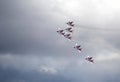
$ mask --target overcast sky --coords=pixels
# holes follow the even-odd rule
[[[119,79],[120,73],[120,35],[120,1],[118,0],[0,0],[0,82],[120,82],[120,77]],[[64,29],[68,27],[65,23],[69,21],[74,21],[75,24],[74,31],[72,38],[75,41],[70,41],[65,38],[61,36],[56,32],[58,28]],[[86,56],[93,56],[95,63],[91,64],[84,60]],[[82,48],[82,53],[77,52],[73,47],[76,43],[80,44]]]

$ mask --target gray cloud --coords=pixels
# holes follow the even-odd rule
[[[58,82],[81,82],[79,81],[86,82],[94,82],[92,81],[101,82],[120,82],[119,75],[120,75],[119,68],[119,63],[120,55],[119,57],[120,52],[119,51],[120,47],[119,46],[120,42],[119,35],[119,19],[120,21],[119,1],[97,0],[96,1],[92,0],[91,1],[87,0],[83,1],[84,0],[72,0],[68,1],[60,0],[50,0],[46,1],[42,0],[30,0],[32,1],[26,0],[27,1],[21,0],[22,1],[14,0],[2,0],[0,3],[0,61],[0,80],[3,82],[9,82],[7,81],[14,82],[32,82],[36,81],[53,82],[53,81]],[[73,36],[74,41],[69,41],[56,33],[57,28],[63,28],[67,26],[65,23],[70,20],[74,20],[76,27],[75,25]],[[88,55],[93,56],[96,63],[92,65],[83,59]],[[83,49],[82,53],[77,52],[73,47],[76,42],[81,45]]]
[[[95,64],[89,64],[89,62],[81,60],[79,59],[81,58],[65,58],[45,57],[31,56],[25,55],[27,56],[20,56],[16,55],[16,56],[8,54],[9,55],[1,55],[0,58],[1,58],[0,60],[1,72],[2,70],[4,74],[0,76],[8,76],[11,78],[8,78],[8,80],[12,80],[15,75],[18,75],[19,76],[13,79],[16,80],[24,80],[25,82],[32,79],[34,82],[36,77],[36,80],[39,76],[40,75],[41,75],[39,79],[38,80],[42,81],[42,79],[47,79],[44,81],[51,81],[59,79],[58,81],[64,80],[66,81],[77,82],[82,81],[86,82],[91,81],[106,82],[106,80],[110,80],[110,82],[119,81],[119,67],[118,63],[120,62],[118,57],[116,58],[112,58],[114,57],[104,59],[104,62],[103,59],[98,61],[97,58]],[[13,75],[9,74],[8,72],[8,75],[6,73],[8,69],[13,70],[12,73]],[[52,75],[54,79],[49,79]],[[23,77],[19,78],[20,76],[24,76],[25,75],[24,79]],[[24,73],[24,75],[21,75],[21,73]],[[35,78],[30,78],[30,77],[34,77]],[[112,53],[111,56],[113,56]],[[97,57],[100,58],[102,57]],[[27,74],[29,75],[26,75]],[[64,78],[61,78],[62,77]],[[11,75],[11,77],[10,76]]]
[[[1,75],[0,73],[1,78],[0,76],[2,82],[9,82],[7,81],[12,82],[17,82],[15,81],[20,82],[32,82],[37,81],[38,82],[39,81],[50,82],[54,81],[57,82],[61,81],[64,82],[68,81],[71,82],[71,79],[70,78],[66,78],[59,75],[55,75],[57,76],[53,75],[46,74],[40,73],[38,73],[34,71],[27,71],[27,72],[15,70],[16,69],[12,70],[14,69],[0,69]]]
[[[47,23],[47,20],[50,19],[46,17],[45,12],[46,11],[42,10],[38,13],[37,12],[39,11],[34,9],[35,7],[32,8],[32,5],[29,4],[26,5],[22,0],[20,3],[18,2],[11,3],[5,7],[4,12],[5,10],[5,12],[2,17],[4,17],[4,19],[0,21],[2,22],[0,30],[1,44],[0,42],[1,52],[5,52],[18,53],[23,52],[23,53],[27,51],[27,52],[33,50],[33,51],[37,49],[37,51],[41,50],[41,52],[50,45],[47,43],[51,42],[53,46],[55,43],[56,42],[51,40],[51,39],[55,40],[54,38],[54,34],[56,34],[55,29],[53,33],[53,31],[51,27],[54,26],[49,23]],[[6,15],[11,15],[7,17],[6,16]],[[44,44],[44,41],[48,41],[46,42]],[[14,6],[17,5],[19,6]],[[30,5],[30,7],[28,6]],[[42,13],[43,11],[43,15]],[[54,42],[54,44],[52,43]],[[25,4],[22,4],[23,3]],[[15,7],[17,8],[14,8]],[[37,13],[34,13],[35,12]],[[38,15],[39,14],[41,15]],[[9,18],[10,17],[12,18]],[[43,19],[44,18],[46,19]]]

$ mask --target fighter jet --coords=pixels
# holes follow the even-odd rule
[[[84,59],[90,62],[93,63],[94,63],[93,57],[89,57],[89,56]]]
[[[56,32],[64,36],[65,34],[64,30],[59,30]]]
[[[73,47],[76,49],[80,52],[82,51],[81,45],[79,45],[75,44],[77,45]]]
[[[70,21],[66,23],[69,24],[67,25],[74,27],[73,21]]]
[[[70,40],[71,40],[72,36],[71,38],[71,34],[65,34],[64,37]]]
[[[72,27],[68,27],[70,28],[66,28],[65,30],[72,33],[73,32]]]

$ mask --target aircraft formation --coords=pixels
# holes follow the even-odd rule
[[[69,40],[72,41],[72,34],[74,30],[72,29],[76,27],[74,27],[75,25],[73,21],[70,21],[66,23],[69,27],[68,27],[64,29],[60,29],[60,27],[57,31],[57,33],[58,33]],[[82,51],[81,45],[78,45],[77,42],[73,48],[77,50],[77,51],[81,53]],[[94,62],[93,57],[88,56],[84,59],[86,60],[93,64]]]

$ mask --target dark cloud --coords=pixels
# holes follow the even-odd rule
[[[36,82],[34,81],[39,82],[43,81],[46,82],[54,82],[52,81],[58,82],[62,82],[60,81],[65,82],[71,82],[73,81],[69,78],[64,77],[60,75],[52,75],[41,73],[40,73],[33,71],[26,71],[28,72],[24,71],[21,71],[13,69],[8,68],[10,69],[4,69],[0,68],[0,73],[1,71],[0,76],[0,80],[3,82],[9,82],[7,81],[12,82],[17,82],[15,81],[20,82]]]
[[[36,3],[31,3],[31,0],[28,4],[27,1],[14,1],[14,0],[10,2],[8,1],[2,1],[2,5],[1,9],[3,14],[1,14],[2,19],[1,20],[0,36],[1,40],[0,45],[0,52],[3,53],[12,53],[16,54],[33,53],[46,53],[53,52],[52,54],[62,53],[63,55],[62,51],[66,52],[68,52],[64,50],[67,48],[69,49],[72,50],[69,47],[68,48],[65,41],[61,41],[61,40],[62,39],[64,40],[64,39],[59,37],[59,34],[57,37],[56,28],[62,25],[59,24],[57,26],[56,22],[58,23],[55,19],[51,19],[51,17],[56,18],[57,16],[57,14],[52,12],[55,12],[54,7],[55,6],[57,6],[56,9],[58,6],[52,1],[47,1],[51,3],[51,4],[46,3],[43,1],[37,2],[40,3],[40,6],[34,4],[38,4]],[[117,38],[119,33],[115,35],[111,33],[111,31],[107,33],[106,34],[108,28],[99,28],[95,30],[96,25],[99,25],[97,24],[93,24],[91,25],[86,21],[87,25],[85,26],[89,29],[85,30],[83,30],[76,28],[77,29],[79,33],[74,32],[74,36],[78,35],[80,36],[79,38],[83,37],[82,38],[82,39],[76,39],[75,38],[76,42],[80,42],[82,40],[83,44],[91,44],[96,45],[96,43],[98,43],[93,40],[100,37],[100,39],[106,39],[108,36],[110,42],[111,40],[114,46],[115,41],[118,41],[117,45],[118,43],[119,45],[119,41]],[[51,8],[44,7],[45,4],[49,6]],[[106,31],[102,31],[102,29],[105,29]],[[93,43],[89,43],[92,41],[93,41],[95,42]],[[93,23],[93,21],[90,21],[90,23]],[[113,41],[113,36],[116,36],[114,37],[114,41]],[[74,44],[75,43],[72,43],[72,47]],[[87,47],[90,47],[86,45],[84,45]],[[85,24],[85,21],[82,23]],[[62,47],[62,45],[65,45],[65,46]],[[54,52],[55,50],[57,52],[55,53]],[[56,12],[58,13],[58,9]],[[92,14],[96,14],[95,12]],[[62,24],[64,27],[64,23]],[[87,19],[85,16],[86,20],[88,20]],[[76,21],[77,23],[79,22],[77,21]],[[80,25],[79,23],[78,27]],[[60,46],[60,48],[57,47]],[[109,26],[109,21],[108,24]],[[87,30],[90,29],[92,30]],[[53,2],[53,6],[52,4]],[[99,22],[101,22],[100,20]],[[90,25],[90,27],[88,26]],[[114,31],[113,33],[115,33]],[[90,51],[92,51],[91,49]],[[5,5],[7,6],[4,6]],[[93,26],[95,27],[92,27]],[[107,37],[104,37],[105,36]],[[64,43],[61,43],[62,42]]]
[[[76,0],[70,0],[72,1],[66,0],[67,1],[61,0],[50,0],[46,1],[42,0],[30,0],[32,1],[26,0],[27,1],[21,0],[22,1],[16,0],[1,0],[0,3],[0,81],[5,82],[43,82],[41,81],[48,82],[88,82],[94,82],[92,81],[101,82],[120,82],[119,75],[120,75],[119,68],[120,68],[118,64],[120,63],[119,58],[120,60],[119,51],[120,47],[119,46],[120,42],[119,35],[119,22],[120,18],[119,13],[119,4],[115,1],[111,0],[108,4],[108,0],[100,1],[99,0],[95,1],[91,1],[87,0],[88,2],[81,0],[82,1]],[[73,20],[75,22],[75,26],[73,36],[73,41],[69,41],[63,37],[56,33],[57,28],[64,28],[68,25],[64,24],[69,20]],[[96,63],[92,65],[83,59],[88,55],[93,56]],[[77,52],[73,47],[76,43],[81,44],[82,49],[83,49],[82,53]]]
[[[17,54],[21,53],[38,52],[47,52],[46,50],[52,49],[51,46],[54,48],[54,45],[57,45],[57,41],[55,40],[54,36],[56,33],[56,28],[55,30],[51,30],[53,25],[47,22],[48,19],[45,11],[44,13],[44,10],[40,10],[40,13],[36,13],[39,11],[34,9],[36,8],[30,4],[25,3],[27,2],[21,1],[13,1],[9,3],[4,1],[3,0],[4,7],[1,7],[4,9],[1,9],[3,14],[1,14],[2,20],[1,18],[0,37],[1,38],[0,45],[0,52],[3,53],[19,53]],[[50,22],[52,20],[48,21]],[[41,5],[40,7],[42,7]],[[5,5],[7,6],[4,6]],[[39,14],[41,15],[38,15]],[[44,18],[46,19],[43,19]]]

